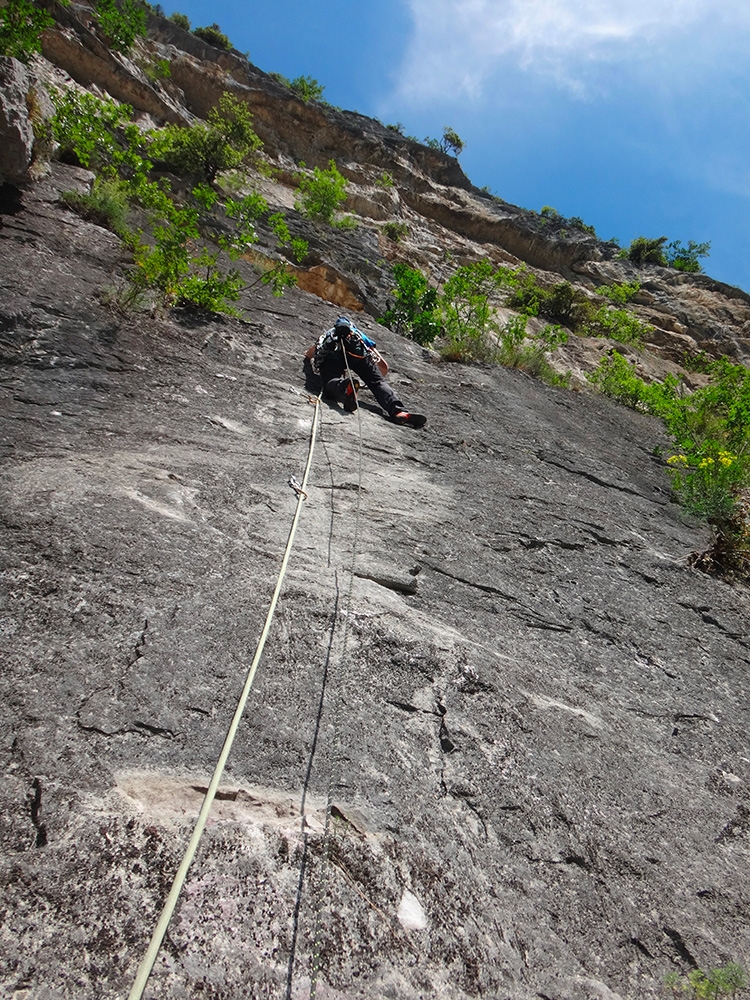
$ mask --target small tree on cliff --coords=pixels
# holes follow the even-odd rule
[[[455,130],[449,126],[444,126],[443,133],[439,146],[442,152],[453,155],[457,158],[463,150],[465,146],[464,142]]]
[[[208,44],[226,51],[230,51],[233,47],[231,42],[227,35],[223,33],[217,22],[205,27],[198,27],[193,30],[193,34]]]
[[[636,265],[653,264],[671,267],[684,272],[699,273],[703,270],[698,258],[709,256],[710,242],[698,243],[690,239],[686,248],[680,241],[667,242],[667,236],[651,239],[641,236],[634,239],[626,250],[622,251],[620,256],[625,257]]]
[[[198,123],[189,127],[175,125],[167,126],[156,138],[151,148],[153,157],[162,161],[177,173],[193,175],[212,183],[220,172],[236,168],[253,152],[257,151],[262,144],[252,127],[252,116],[246,104],[225,92],[220,99],[218,107],[210,109],[206,124]]]
[[[332,223],[336,211],[346,198],[347,182],[337,169],[335,162],[330,160],[328,169],[323,170],[318,167],[314,168],[312,175],[302,175],[299,180],[300,195],[295,206],[301,212],[310,219]]]
[[[14,58],[27,63],[33,54],[41,51],[41,34],[54,24],[54,18],[45,10],[37,8],[30,0],[8,0],[7,4],[0,8],[0,55]],[[68,0],[62,0],[66,5]]]
[[[136,0],[119,0],[119,4],[113,0],[97,0],[95,11],[96,20],[109,40],[112,49],[117,52],[126,53],[130,50],[137,36],[143,36],[146,32],[147,15],[145,4]]]
[[[396,285],[393,290],[394,300],[379,322],[416,341],[424,346],[430,346],[441,331],[438,307],[438,291],[434,288],[430,287],[426,277],[418,270],[397,261],[392,268]]]

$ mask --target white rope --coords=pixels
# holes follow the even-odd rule
[[[207,791],[192,835],[153,934],[148,948],[139,968],[134,984],[129,995],[129,1000],[141,1000],[157,957],[167,929],[173,915],[190,866],[194,858],[231,749],[241,720],[270,629],[286,571],[303,504],[306,496],[305,492],[310,470],[319,421],[320,401],[319,396],[315,401],[315,414],[311,431],[309,451],[303,479],[297,495],[297,504],[278,578],[264,626],[254,657],[246,676],[245,682],[220,755]]]

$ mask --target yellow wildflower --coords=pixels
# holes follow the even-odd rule
[[[687,466],[688,462],[686,456],[680,454],[671,456],[667,461],[669,465],[678,465]]]

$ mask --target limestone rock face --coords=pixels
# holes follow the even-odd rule
[[[622,261],[586,262],[575,265],[574,271],[592,279],[598,284],[640,280],[641,290],[635,301],[640,306],[643,319],[657,327],[657,342],[680,358],[686,345],[681,342],[684,337],[691,337],[692,343],[712,356],[726,355],[744,364],[750,362],[750,296],[743,290],[715,280],[704,274],[685,274],[653,265],[640,269]]]
[[[85,16],[86,8],[58,8],[56,12],[57,24],[55,29],[46,31],[42,37],[42,50],[45,57],[54,65],[68,74],[81,85],[103,91],[119,102],[128,104],[138,111],[150,115],[163,122],[184,122],[190,117],[165,89],[151,84],[138,65],[122,54],[111,51],[95,31],[92,19]]]
[[[393,385],[430,420],[421,433],[387,423],[365,392],[358,415],[325,406],[301,526],[274,626],[215,808],[146,995],[305,998],[318,961],[319,995],[338,998],[657,997],[668,970],[721,964],[747,955],[748,672],[747,594],[687,568],[686,555],[706,545],[707,533],[670,502],[656,422],[590,396],[548,388],[514,371],[446,365],[361,316],[390,361]],[[242,303],[247,320],[122,316],[96,298],[120,279],[128,261],[115,237],[60,208],[56,192],[81,182],[73,168],[57,167],[3,222],[0,322],[3,553],[0,586],[4,663],[0,684],[4,775],[0,829],[3,914],[0,982],[6,994],[72,999],[126,995],[191,830],[264,620],[296,502],[287,479],[300,476],[307,456],[316,382],[300,355],[336,312],[318,297],[297,289],[279,301],[255,289]],[[334,808],[327,837],[324,832],[328,788]]]
[[[454,161],[362,116],[304,102],[235,53],[222,53],[156,16],[138,55],[172,59],[170,88],[149,85],[136,62],[111,56],[79,7],[68,8],[47,47],[82,85],[93,82],[162,122],[205,114],[226,88],[246,99],[275,170],[261,191],[310,245],[297,287],[278,300],[258,280],[252,259],[240,260],[242,319],[165,310],[128,311],[122,293],[133,258],[119,238],[65,209],[59,193],[90,186],[90,173],[57,163],[46,178],[0,198],[0,733],[0,993],[22,1000],[86,1000],[127,996],[198,813],[269,607],[298,499],[289,478],[303,476],[320,382],[301,356],[342,309],[379,342],[404,405],[429,416],[421,432],[393,425],[364,390],[354,415],[325,404],[295,545],[268,643],[204,837],[145,996],[307,1000],[315,978],[320,1000],[656,999],[666,973],[748,961],[750,799],[748,592],[689,569],[688,556],[708,546],[711,533],[671,501],[661,424],[590,394],[550,388],[510,369],[448,364],[374,322],[388,302],[394,260],[416,262],[437,282],[457,263],[481,258],[533,268],[544,283],[570,280],[592,297],[603,282],[642,280],[635,309],[656,328],[650,353],[623,348],[654,378],[676,370],[685,346],[746,360],[750,343],[749,296],[704,276],[633,268],[588,234],[549,234],[539,217],[475,190]],[[294,210],[296,159],[325,166],[332,157],[350,182],[351,232],[314,224]],[[562,360],[581,385],[609,342],[571,337]],[[25,86],[19,73],[2,90],[19,104]],[[400,243],[382,229],[389,218],[406,224]],[[260,224],[258,253],[274,254],[270,233]]]
[[[27,172],[32,160],[34,136],[26,103],[26,97],[30,84],[29,76],[23,64],[15,59],[0,56],[0,183],[20,184],[26,180]]]

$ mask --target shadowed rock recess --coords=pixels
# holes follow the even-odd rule
[[[749,961],[748,592],[689,569],[686,557],[709,544],[709,532],[670,500],[660,423],[590,394],[547,387],[514,370],[447,364],[375,323],[388,289],[390,250],[364,206],[389,199],[411,228],[407,249],[438,273],[446,252],[529,262],[586,285],[588,274],[631,274],[592,238],[555,239],[520,210],[476,193],[452,160],[355,115],[301,102],[237,55],[222,54],[155,17],[147,46],[173,60],[172,90],[160,95],[126,59],[87,42],[84,27],[70,11],[44,50],[74,76],[76,45],[87,51],[79,82],[98,84],[164,121],[204,113],[228,82],[249,101],[269,154],[338,164],[359,191],[360,229],[343,234],[300,220],[279,183],[274,204],[287,205],[290,228],[311,237],[311,267],[328,276],[276,299],[260,284],[242,294],[243,320],[172,312],[118,314],[102,293],[123,281],[131,259],[117,237],[65,209],[58,191],[89,185],[90,174],[58,163],[44,180],[3,190],[0,236],[0,525],[1,740],[0,979],[3,997],[60,1000],[127,996],[197,815],[265,619],[297,502],[288,480],[305,469],[316,387],[300,356],[338,313],[341,287],[359,303],[358,324],[379,341],[399,393],[430,419],[423,432],[393,426],[365,392],[358,416],[325,406],[296,544],[269,641],[205,835],[145,993],[149,998],[308,998],[315,973],[320,1000],[656,998],[666,973]],[[709,279],[649,268],[642,307],[659,332],[650,357],[670,358],[669,334],[746,358],[748,297]],[[394,176],[394,190],[378,196],[372,169]],[[41,58],[21,72],[42,79],[52,65]],[[329,784],[333,804],[328,844],[323,835]]]

